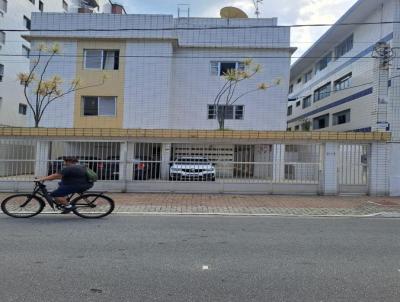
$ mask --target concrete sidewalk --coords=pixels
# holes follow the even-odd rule
[[[198,214],[245,215],[288,215],[311,216],[357,216],[374,215],[382,213],[387,213],[395,217],[400,216],[400,198],[359,196],[349,197],[336,196],[332,197],[322,196],[286,196],[264,195],[226,195],[204,194],[109,194],[116,201],[117,207],[116,212],[123,213],[129,213]]]
[[[301,216],[365,216],[380,215],[394,217],[400,217],[400,198],[359,196],[289,196],[267,195],[229,195],[207,194],[176,194],[162,193],[156,194],[128,193],[124,194],[120,193],[107,193],[116,203],[115,213],[124,214],[186,214],[199,215],[203,214],[214,215],[281,215],[288,216],[292,215]],[[11,194],[0,193],[0,200]]]

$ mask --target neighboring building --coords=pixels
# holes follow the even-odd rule
[[[29,55],[31,47],[29,42],[20,36],[24,32],[18,32],[0,31],[0,126],[27,126],[27,120],[26,115],[28,110],[23,93],[23,89],[17,80],[17,74],[21,72],[27,72],[29,69]],[[65,12],[100,13],[123,12],[121,6],[113,4],[108,0],[4,0],[0,0],[0,28],[7,29],[30,29],[31,25],[31,13],[36,12]]]
[[[277,26],[277,18],[261,19],[174,18],[168,15],[153,15],[65,14],[33,14],[32,28],[39,31],[31,32],[32,50],[39,43],[58,43],[63,51],[49,67],[48,74],[59,74],[67,83],[77,77],[87,84],[99,83],[104,73],[109,76],[104,85],[70,94],[49,107],[40,125],[44,127],[90,128],[195,129],[218,129],[218,124],[215,116],[214,99],[224,82],[221,74],[228,68],[242,68],[245,58],[254,58],[254,63],[262,65],[262,71],[250,80],[242,82],[238,89],[239,93],[255,89],[260,82],[272,83],[278,78],[282,79],[281,84],[264,91],[259,91],[245,97],[226,110],[226,128],[238,130],[286,130],[286,108],[290,61],[293,50],[290,46],[290,29]],[[64,31],[46,32],[49,28],[58,28],[61,24]],[[130,28],[142,30],[125,30]]]
[[[299,59],[292,65],[289,91],[288,116],[288,130],[295,131],[321,130],[332,131],[354,131],[369,132],[378,130],[383,131],[389,130],[390,117],[388,111],[390,76],[389,65],[383,66],[378,54],[379,50],[385,50],[390,51],[390,46],[393,41],[395,24],[391,23],[398,13],[397,0],[360,0]],[[339,25],[345,23],[354,25]],[[383,42],[378,47],[377,42]],[[386,24],[379,24],[382,20]]]

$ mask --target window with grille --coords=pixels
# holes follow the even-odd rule
[[[0,82],[4,81],[3,80],[4,74],[4,65],[2,64],[0,64]]]
[[[335,91],[338,91],[346,89],[350,87],[351,77],[352,79],[352,73],[351,73],[339,79],[334,82],[334,87]]]
[[[293,110],[293,106],[292,105],[288,107],[287,110],[287,116],[293,115],[292,114]]]
[[[324,70],[328,65],[331,62],[332,58],[332,52],[330,52],[319,61],[318,62],[316,66],[316,72]]]
[[[312,103],[311,95],[308,96],[304,98],[303,99],[303,103],[302,108],[304,109],[310,107]]]
[[[328,127],[329,127],[329,114],[325,114],[325,115],[320,116],[313,119],[313,129],[315,130],[322,129]]]
[[[19,104],[19,114],[24,115],[28,114],[27,113],[27,105],[23,104]]]
[[[222,76],[226,74],[229,70],[233,70],[244,71],[245,67],[244,62],[226,61],[211,61],[210,65],[211,67],[211,74],[213,75]]]
[[[352,34],[350,37],[349,37],[340,44],[335,48],[335,58],[337,59],[343,56],[351,50],[352,50],[354,37]]]
[[[84,116],[116,116],[116,97],[106,97],[88,96],[84,96],[82,99],[83,113]]]
[[[85,49],[84,52],[84,65],[85,69],[92,69],[113,70],[119,70],[119,50],[113,50],[91,49]]]
[[[338,125],[345,124],[350,122],[350,118],[351,110],[349,109],[347,110],[346,110],[333,114],[333,125]]]
[[[301,105],[301,101],[297,101],[296,103],[296,107],[299,107]]]
[[[31,21],[28,17],[24,16],[23,17],[23,21],[24,25],[27,29],[31,29]]]
[[[8,3],[7,0],[0,0],[0,10],[4,12],[7,12],[7,7]]]
[[[27,47],[23,45],[22,48],[22,52],[23,56],[26,56],[24,57],[29,58],[30,54],[30,49]]]
[[[235,105],[237,106],[231,105],[218,105],[218,109],[220,114],[224,113],[224,119],[229,120],[234,120],[232,119],[239,120],[243,120],[244,118],[244,106],[242,105]],[[208,105],[208,119],[216,119],[218,114],[217,109],[217,105]]]
[[[329,96],[330,96],[331,90],[331,82],[328,83],[314,91],[314,102],[321,100]]]
[[[4,31],[0,31],[0,44],[5,44],[6,40],[6,33]]]
[[[304,83],[306,83],[311,80],[312,76],[312,70],[308,71],[310,72],[305,73],[304,78]]]

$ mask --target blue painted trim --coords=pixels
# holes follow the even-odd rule
[[[341,105],[355,100],[373,93],[373,88],[371,87],[369,88],[361,91],[352,95],[346,97],[337,101],[330,103],[324,106],[317,109],[311,111],[293,119],[288,121],[288,123],[291,123],[300,119],[302,119],[315,114],[332,108]]]
[[[362,128],[346,131],[347,132],[372,132],[372,128],[370,127],[365,127],[367,128]]]
[[[361,59],[370,53],[374,50],[375,44],[373,44],[366,49],[362,51],[357,55],[327,74],[323,77],[317,81],[312,83],[306,88],[304,88],[294,96],[291,96],[291,98],[296,98],[302,95],[305,91],[310,89],[313,86],[317,86],[322,82],[326,81],[330,76],[336,73],[337,73],[346,67]],[[393,32],[383,38],[379,41],[377,42],[388,42],[393,39]]]

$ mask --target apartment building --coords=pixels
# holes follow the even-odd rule
[[[389,96],[390,92],[392,68],[391,46],[393,42],[395,26],[392,22],[396,18],[398,1],[378,0],[360,0],[330,29],[299,59],[291,66],[291,76],[289,90],[289,100],[287,113],[288,125],[288,130],[295,131],[356,131],[365,132],[390,130],[390,121]],[[388,64],[382,65],[382,54],[388,51]]]
[[[21,85],[17,80],[17,74],[21,72],[27,72],[29,69],[29,58],[31,47],[30,43],[20,36],[25,32],[0,31],[0,126],[27,126],[27,106]],[[0,0],[0,28],[5,29],[14,29],[29,30],[31,27],[31,13],[57,12],[68,13],[124,13],[122,6],[115,4],[108,0],[5,0]]]
[[[290,58],[293,50],[290,46],[290,29],[277,26],[277,18],[261,19],[178,18],[168,15],[133,15],[34,13],[31,27],[36,30],[29,36],[34,50],[41,43],[53,44],[56,40],[62,50],[49,67],[47,74],[59,74],[67,83],[78,77],[85,84],[97,84],[103,75],[107,75],[107,79],[103,85],[69,94],[48,107],[41,123],[43,127],[87,128],[164,129],[217,129],[218,125],[215,112],[214,99],[224,83],[223,73],[229,69],[243,69],[246,59],[252,58],[254,64],[260,64],[261,70],[255,77],[242,82],[236,89],[239,95],[255,88],[261,83],[273,83],[277,78],[281,79],[280,85],[246,95],[233,105],[226,107],[225,128],[237,130],[286,130],[286,107],[289,78]],[[68,31],[45,31],[50,28],[61,28]]]

